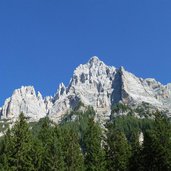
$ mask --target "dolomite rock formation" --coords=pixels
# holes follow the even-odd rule
[[[113,92],[112,85],[115,77],[116,69],[113,67],[106,66],[105,64],[96,57],[94,57],[89,60],[87,64],[78,66],[74,72],[73,76],[68,87],[66,88],[63,84],[61,85],[60,86],[55,98],[54,104],[49,113],[49,117],[54,120],[59,120],[62,118],[63,114],[77,106],[78,102],[81,101],[84,105],[89,106],[93,106],[97,114],[97,118],[100,117],[105,117],[110,115],[111,100],[112,90]]]
[[[30,86],[15,90],[12,96],[6,100],[2,108],[0,108],[0,114],[1,118],[16,119],[21,112],[22,112],[33,121],[37,121],[43,117],[48,116],[56,122],[59,122],[63,118],[65,114],[73,109],[77,106],[80,101],[86,106],[92,106],[96,112],[96,119],[102,121],[109,119],[111,110],[111,106],[120,102],[130,105],[135,105],[140,104],[144,102],[148,103],[157,108],[160,109],[168,110],[168,116],[171,108],[171,84],[163,85],[155,80],[151,78],[145,79],[139,78],[132,74],[128,72],[122,67],[118,69],[114,67],[108,66],[103,63],[98,57],[92,57],[86,64],[78,66],[75,71],[67,88],[63,83],[59,85],[58,91],[56,93],[53,97],[47,97],[43,98],[39,92],[36,94],[34,88]]]
[[[42,96],[39,91],[36,95],[34,88],[30,86],[26,87],[21,87],[21,89],[16,89],[13,93],[11,97],[7,99],[6,100],[3,107],[2,108],[1,119],[10,119],[15,120],[19,115],[22,111],[24,113],[26,117],[30,118],[30,121],[36,121],[43,117],[45,117],[47,113],[47,109]]]

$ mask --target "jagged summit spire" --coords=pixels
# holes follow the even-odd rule
[[[91,57],[89,61],[88,62],[88,63],[93,64],[102,63],[104,62],[100,60],[97,56],[92,56],[94,57]]]
[[[86,69],[90,70],[88,69],[93,68],[95,69],[95,67],[97,71],[99,68],[99,67],[103,67],[100,69],[104,68],[102,69],[107,69],[105,68],[109,66],[105,66],[107,65],[96,56],[94,56],[90,58],[87,63],[83,64],[80,64],[74,71],[74,76],[75,74],[78,75],[83,72],[88,71]]]

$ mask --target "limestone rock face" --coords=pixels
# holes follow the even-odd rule
[[[13,93],[11,97],[7,99],[6,100],[2,108],[1,120],[2,119],[10,119],[15,120],[19,115],[22,111],[24,113],[26,117],[30,118],[30,121],[38,121],[40,118],[45,117],[47,112],[45,104],[41,94],[39,91],[36,95],[34,88],[30,86],[26,87],[21,87],[20,89],[16,89]]]
[[[148,84],[149,79],[144,80],[144,79],[136,77],[136,76],[126,71],[122,68],[121,69],[120,73],[121,71],[122,86],[122,98],[123,102],[127,104],[132,103],[139,103],[144,102],[149,103],[156,106],[161,106],[162,104],[155,96],[155,87],[156,81],[153,85],[153,83]]]
[[[171,84],[163,85],[155,80],[150,78],[146,79],[139,78],[132,74],[128,72],[122,67],[118,69],[106,65],[96,57],[92,57],[87,64],[81,65],[75,70],[72,78],[68,87],[67,88],[63,85],[60,86],[55,99],[54,104],[51,109],[49,113],[49,117],[56,121],[60,120],[66,112],[72,109],[77,105],[79,101],[88,106],[88,105],[92,106],[96,112],[96,117],[100,120],[104,120],[109,119],[110,114],[111,110],[111,106],[120,102],[130,105],[137,105],[143,102],[148,103],[157,108],[162,109],[169,109],[171,106]]]
[[[110,115],[111,97],[113,89],[112,87],[112,83],[115,77],[116,71],[115,67],[111,67],[106,65],[96,57],[94,57],[89,60],[87,64],[82,65],[78,66],[74,72],[73,76],[68,87],[66,88],[63,84],[60,86],[55,98],[54,104],[48,116],[54,120],[57,120],[62,118],[63,114],[77,106],[77,104],[78,104],[80,100],[84,105],[89,106],[93,106],[95,110],[97,113],[97,117],[101,117],[104,115]]]
[[[108,66],[101,61],[98,57],[92,57],[86,64],[80,65],[76,68],[74,72],[70,82],[68,86],[65,86],[63,83],[59,85],[59,87],[54,97],[47,97],[43,98],[40,92],[36,93],[33,87],[30,86],[15,90],[12,96],[5,101],[4,106],[0,109],[0,113],[1,119],[4,118],[10,119],[17,118],[20,113],[22,112],[33,121],[36,121],[43,117],[48,116],[56,122],[59,122],[64,116],[68,112],[75,108],[81,102],[86,106],[92,106],[96,112],[96,119],[102,121],[109,119],[111,110],[111,106],[120,102],[130,105],[138,105],[144,102],[148,103],[157,108],[161,109],[168,110],[168,115],[171,116],[171,84],[163,85],[154,79],[150,78],[145,79],[139,78],[132,74],[128,72],[122,67],[118,69],[112,66]]]

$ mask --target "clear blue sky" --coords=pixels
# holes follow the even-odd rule
[[[15,88],[19,88],[22,85],[32,85],[44,95],[53,95],[56,91],[57,87],[60,82],[68,83],[75,67],[81,63],[86,63],[91,56],[96,55],[107,64],[118,67],[122,65],[129,71],[141,77],[154,77],[159,81],[163,83],[171,82],[171,0],[14,0],[0,0],[0,106],[3,102],[12,93]]]

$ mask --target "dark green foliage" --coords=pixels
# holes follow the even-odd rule
[[[164,117],[160,112],[156,112],[155,114],[155,118],[154,127],[153,129],[145,132],[144,137],[143,152],[143,156],[144,170],[149,170],[149,171],[153,170],[162,171],[162,170],[169,171],[171,170],[171,125],[168,119],[169,118]]]
[[[2,168],[5,170],[9,170],[9,168],[12,170],[23,171],[34,170],[34,166],[33,161],[30,155],[32,151],[32,140],[31,133],[29,129],[29,125],[27,123],[23,114],[21,114],[18,121],[16,123],[14,127],[10,130],[8,130],[5,136],[3,141],[2,154]]]
[[[135,110],[136,114],[137,112],[140,117],[151,118],[152,116],[152,112],[150,112],[150,109],[153,107],[148,103],[142,102],[142,104],[138,106]]]
[[[42,145],[43,152],[41,164],[41,169],[39,169],[43,171],[50,170],[54,171],[56,170],[63,171],[64,169],[64,161],[62,151],[62,138],[60,135],[60,129],[59,131],[56,125],[55,129],[52,125],[53,123],[48,119],[50,118],[45,118],[41,126],[40,133],[39,131],[38,137],[41,142],[41,147]]]
[[[12,139],[10,135],[11,135],[11,133],[10,129],[8,129],[5,136],[1,141],[0,152],[1,156],[0,154],[0,166],[1,170],[9,170],[10,166],[9,162],[8,164],[10,156],[8,149],[9,150],[11,147],[11,143],[12,145],[11,141]]]
[[[118,113],[119,111],[124,112],[128,111],[128,110],[132,111],[132,109],[128,106],[124,104],[120,103],[117,104],[113,106],[112,107],[112,113],[111,111],[112,115],[114,113]]]
[[[62,132],[63,137],[62,150],[64,158],[65,166],[65,170],[68,171],[80,171],[84,170],[84,165],[83,156],[79,143],[79,139],[77,134],[71,129],[63,129]]]
[[[106,139],[106,148],[105,146],[106,152],[107,166],[107,170],[112,171],[118,170],[120,171],[124,171],[128,170],[130,155],[131,157],[131,149],[129,144],[124,133],[117,129],[116,128],[114,125],[108,125],[108,129]]]
[[[85,132],[84,137],[84,149],[83,147],[85,158],[85,166],[87,171],[104,171],[105,169],[104,151],[102,145],[102,133],[101,129],[98,124],[94,122],[93,118],[90,118],[88,122],[88,126]]]
[[[73,123],[72,122],[70,126],[68,122],[66,125],[58,126],[53,123],[47,118],[46,118],[43,123],[42,125],[38,136],[42,143],[43,149],[43,157],[41,166],[41,170],[56,170],[61,171],[65,170],[76,171],[82,171],[84,167],[83,161],[83,157],[80,146],[79,141],[79,137],[75,130],[73,126],[75,124]]]
[[[143,170],[142,166],[143,168],[142,154],[141,156],[142,152],[142,144],[140,144],[139,139],[139,135],[141,134],[137,133],[133,133],[135,134],[132,134],[131,141],[130,140],[131,150],[131,156],[129,160],[129,167],[128,167],[130,171],[141,171]]]
[[[94,122],[95,111],[90,106],[86,111],[80,110],[83,104],[80,103],[71,113],[66,115],[63,121],[58,126],[47,118],[49,117],[41,119],[38,123],[27,123],[23,114],[20,115],[19,119],[12,128],[7,131],[4,137],[1,137],[0,142],[0,170],[5,171],[54,171],[137,171],[171,171],[171,126],[170,121],[159,112],[153,113],[149,113],[149,104],[144,104],[135,110],[133,110],[127,106],[119,104],[113,108],[112,112],[126,112],[128,115],[116,116],[118,115],[113,116],[109,122],[103,128],[98,122]],[[144,133],[144,144],[139,144],[139,137],[140,133]],[[142,119],[135,117],[135,111],[139,117],[142,113]],[[8,123],[5,124],[8,128]]]
[[[149,119],[141,119],[134,117],[136,116],[128,115],[123,115],[125,116],[121,116],[115,117],[112,123],[114,126],[114,127],[123,132],[126,136],[129,142],[130,140],[131,142],[131,136],[132,138],[133,134],[136,134],[141,132],[145,132],[145,130],[152,129],[153,125],[153,120]]]
[[[82,148],[83,144],[83,137],[88,126],[88,123],[90,118],[94,118],[95,114],[94,109],[93,111],[92,107],[88,107],[88,109],[87,110],[83,112],[84,111],[72,111],[68,117],[70,118],[65,117],[65,122],[62,122],[60,125],[61,128],[70,129],[74,130],[77,134],[78,134],[81,146]],[[72,121],[71,118],[74,117],[76,118]]]
[[[43,157],[43,148],[41,144],[41,142],[38,138],[34,138],[33,136],[32,145],[30,156],[32,158],[32,162],[34,167],[33,171],[34,170],[36,171],[41,170],[42,161]]]

